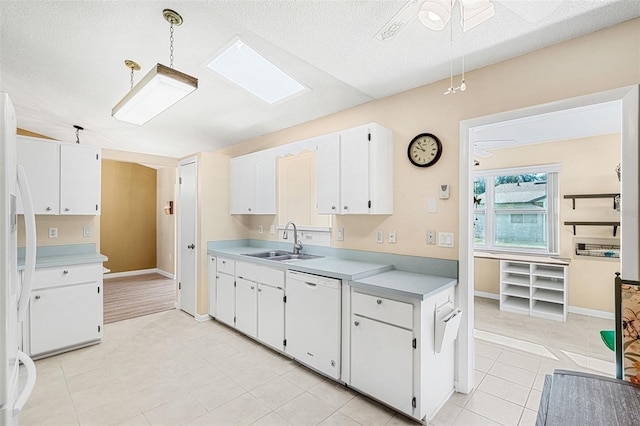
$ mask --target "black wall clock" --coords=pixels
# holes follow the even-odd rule
[[[440,159],[442,152],[442,145],[439,139],[434,135],[430,133],[423,133],[414,137],[408,146],[407,156],[412,164],[418,167],[428,167],[433,165]]]

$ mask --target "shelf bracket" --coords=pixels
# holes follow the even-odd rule
[[[576,233],[576,225],[574,225],[576,224],[572,225],[573,229],[573,234],[575,237]],[[574,205],[575,203],[575,198],[574,200]]]
[[[617,230],[618,226],[617,225],[613,225],[613,236],[615,237],[617,233]]]

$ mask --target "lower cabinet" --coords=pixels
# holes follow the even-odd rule
[[[235,310],[236,318],[235,327],[240,331],[252,337],[257,337],[257,284],[242,278],[236,278]]]
[[[216,283],[216,319],[235,328],[235,310],[236,300],[235,277],[231,275],[218,272]]]
[[[25,323],[23,346],[29,355],[37,358],[99,341],[103,334],[103,293],[102,264],[96,264],[36,269],[34,277],[34,288],[30,299],[28,319]]]
[[[284,350],[284,323],[284,314],[285,310],[284,303],[284,289],[270,286],[262,284],[258,284],[257,321],[257,336],[259,340],[272,347],[282,351]]]

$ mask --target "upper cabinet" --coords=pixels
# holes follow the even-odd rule
[[[276,214],[276,160],[274,156],[270,158],[259,152],[231,159],[230,169],[231,191],[231,214]]]
[[[392,171],[393,155],[392,131],[374,123],[365,125],[317,138],[316,164],[318,213],[323,214],[393,214],[393,175]]]
[[[17,147],[18,164],[23,165],[29,182],[35,214],[59,215],[99,215],[101,202],[101,154],[99,148],[69,144],[59,142],[19,136]],[[18,203],[19,213],[22,213],[22,202]]]

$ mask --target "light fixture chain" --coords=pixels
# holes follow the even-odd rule
[[[132,90],[134,85],[134,67],[131,67],[130,80],[130,90]]]
[[[174,33],[173,22],[171,22],[170,29],[170,68],[174,69],[173,65],[174,57],[174,45],[173,47],[174,39]]]

